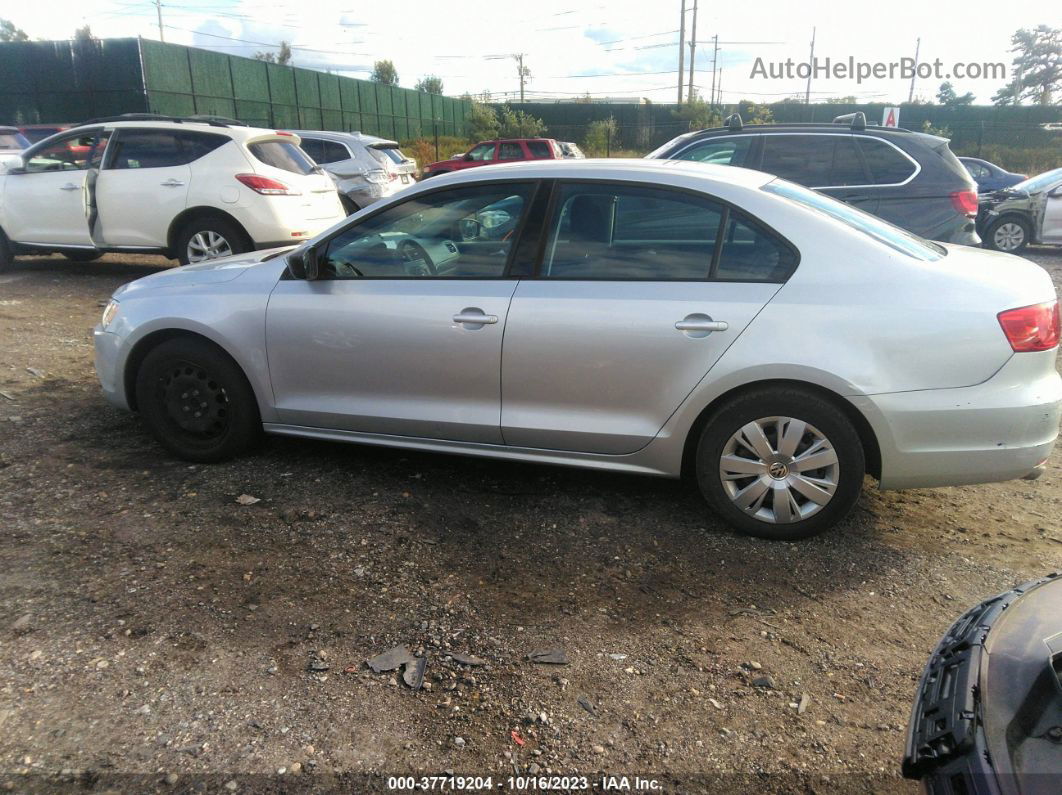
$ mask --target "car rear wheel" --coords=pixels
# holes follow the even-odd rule
[[[726,403],[709,419],[699,441],[696,462],[698,484],[706,500],[727,523],[743,533],[770,539],[790,540],[810,537],[833,527],[847,515],[859,496],[865,471],[864,455],[858,433],[843,412],[817,394],[792,387],[749,392]]]
[[[63,252],[63,256],[72,261],[77,262],[87,262],[96,260],[103,256],[103,252],[93,251],[72,251],[68,252]]]
[[[187,223],[178,238],[176,248],[179,261],[181,265],[193,264],[249,251],[252,247],[242,230],[232,223],[224,219],[207,217]]]
[[[1004,217],[993,223],[988,229],[985,241],[989,248],[1000,251],[1013,253],[1021,250],[1028,244],[1030,233],[1030,228],[1027,222],[1022,219],[1014,217]]]
[[[167,450],[183,459],[200,462],[210,462],[228,459],[249,449],[261,434],[261,421],[253,391],[240,368],[227,354],[208,342],[194,339],[180,338],[162,343],[148,354],[137,373],[135,391],[139,411],[154,436]]]

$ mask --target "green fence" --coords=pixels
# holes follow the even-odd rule
[[[465,122],[471,102],[320,72],[143,39],[110,39],[90,41],[17,42],[0,44],[0,123],[74,123],[101,116],[140,112],[180,116],[204,114],[234,118],[252,125],[281,128],[356,130],[399,140],[423,136],[465,135]]]

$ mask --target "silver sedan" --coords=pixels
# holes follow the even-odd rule
[[[956,485],[1036,476],[1059,435],[1062,384],[1054,365],[1059,338],[1058,300],[1044,270],[1016,256],[928,242],[827,197],[756,171],[667,161],[570,160],[503,165],[440,177],[364,210],[294,250],[274,250],[160,273],[119,288],[95,331],[97,373],[110,403],[137,411],[165,449],[191,461],[216,461],[247,451],[263,431],[268,433],[675,477],[693,473],[708,503],[734,528],[763,537],[793,539],[818,533],[844,518],[870,473],[883,489]]]

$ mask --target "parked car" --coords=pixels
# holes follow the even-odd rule
[[[921,780],[927,793],[1055,795],[1062,780],[1062,575],[1053,574],[986,600],[965,613],[945,634],[924,669],[909,724],[902,769],[905,777]]]
[[[356,132],[352,133],[298,130],[302,149],[314,159],[334,180],[345,210],[349,215],[382,198],[389,196],[415,181],[416,163],[402,153],[397,142]]]
[[[978,228],[986,247],[1007,252],[1018,252],[1030,243],[1062,245],[1062,167],[981,197],[978,219]]]
[[[30,144],[16,127],[0,126],[0,168],[18,163],[21,154]]]
[[[108,251],[133,251],[162,254],[186,264],[248,251],[291,244],[311,237],[345,216],[333,183],[298,147],[299,139],[292,134],[213,121],[158,117],[147,114],[100,119],[50,137],[24,151],[16,166],[0,176],[0,268],[18,253],[59,252],[74,260],[91,260]]]
[[[40,124],[22,125],[17,128],[31,144],[37,143],[55,134],[72,128],[77,125],[63,123],[61,124]]]
[[[560,141],[558,143],[561,149],[563,157],[570,158],[585,158],[585,155],[577,144],[573,142],[568,142]]]
[[[753,170],[651,160],[559,160],[504,165],[431,179],[381,202],[285,254],[270,252],[154,274],[116,290],[95,331],[96,369],[109,402],[138,412],[164,448],[188,460],[217,461],[248,451],[260,432],[674,477],[691,471],[719,517],[743,532],[773,538],[800,538],[827,529],[847,515],[869,471],[884,489],[955,485],[1038,476],[1053,448],[1062,415],[1062,381],[1055,369],[1059,332],[1058,300],[1048,273],[1026,260],[981,249],[928,242],[822,194]]]
[[[725,127],[682,134],[649,154],[646,158],[678,159],[758,169],[806,186],[846,202],[923,237],[938,241],[975,245],[980,243],[973,223],[977,213],[977,190],[972,178],[950,150],[947,139],[903,129],[868,126],[862,113],[837,117],[832,124],[782,124],[744,125],[737,113],[728,119]]]
[[[480,166],[509,162],[529,160],[557,159],[564,157],[561,147],[555,139],[541,138],[520,138],[516,139],[503,139],[481,142],[472,147],[467,153],[454,155],[449,159],[428,164],[422,169],[424,178]]]
[[[1026,175],[1009,172],[994,164],[978,158],[966,157],[957,158],[963,165],[977,184],[979,195],[1011,186],[1027,179]]]

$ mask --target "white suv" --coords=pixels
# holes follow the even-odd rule
[[[300,148],[298,136],[216,120],[167,118],[144,115],[102,119],[50,137],[22,152],[22,163],[0,175],[0,269],[19,253],[59,252],[74,260],[90,260],[110,251],[159,253],[188,264],[247,251],[295,244],[308,239],[345,217],[334,183]]]

